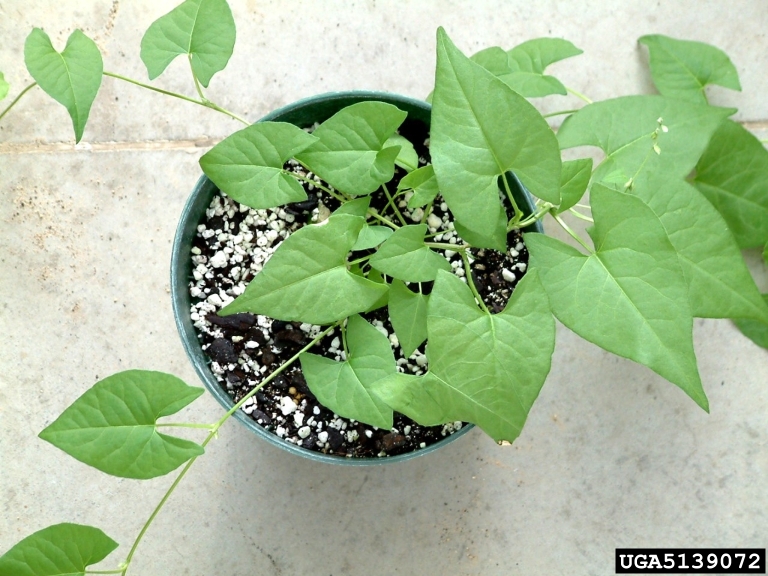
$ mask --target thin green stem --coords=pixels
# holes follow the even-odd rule
[[[591,211],[591,206],[579,203],[576,203],[574,206],[579,208],[589,210]]]
[[[315,187],[325,192],[342,203],[346,202],[346,199],[337,194],[336,192],[316,181],[304,175],[291,171],[284,170],[284,174],[285,173],[298,179],[313,185]],[[309,169],[302,165],[307,171],[309,174],[310,170]]]
[[[425,245],[430,248],[440,249],[445,250],[451,250],[457,252],[466,250],[471,247],[467,244],[459,245],[447,243],[439,243],[425,242]]]
[[[240,122],[246,126],[250,126],[250,123],[246,120],[237,115],[230,111],[210,101],[206,100],[204,103],[205,106],[212,109],[224,114]]]
[[[27,92],[38,84],[34,81],[33,83],[24,88],[18,95],[3,111],[0,115],[0,121]]]
[[[376,219],[390,227],[395,230],[401,228],[399,226],[388,219],[369,209],[367,215],[372,217]]]
[[[553,207],[550,203],[541,207],[529,217],[522,220],[515,225],[508,225],[507,232],[508,232],[514,229],[521,229],[526,227],[541,219],[548,214]]]
[[[341,323],[331,325],[293,356],[274,371],[257,386],[255,387],[230,409],[214,426],[201,445],[204,449],[210,441],[217,436],[218,430],[232,415],[240,409],[247,400],[253,396],[296,361],[301,355],[317,343]],[[149,518],[140,531],[131,548],[126,559],[124,568],[117,573],[125,576],[134,555],[145,534],[171,495],[198,457],[198,455],[190,459],[182,469],[161,500],[155,508]]]
[[[763,144],[768,144],[768,138],[764,139],[760,139],[760,142]],[[1,115],[0,117],[1,119]]]
[[[580,244],[591,254],[593,254],[594,250],[588,246],[588,244],[571,229],[562,219],[559,215],[553,215],[554,218],[567,233],[571,236]]]
[[[192,75],[197,92],[202,102],[207,102],[207,98],[203,94],[201,85],[194,71],[192,64],[192,55],[188,53],[188,59]]]
[[[514,211],[514,215],[510,223],[513,226],[519,222],[522,217],[522,211],[518,207],[515,201],[512,193],[505,173],[502,174],[502,178],[507,196],[512,206]]]
[[[473,280],[468,255],[466,251],[462,251],[461,256],[463,261],[467,283],[471,290],[476,300],[485,313],[490,313],[483,300],[476,288]]]
[[[98,570],[85,570],[84,574],[119,574],[123,573],[123,570],[119,569],[115,570],[106,570],[102,571]]]
[[[427,220],[433,209],[434,202],[430,202],[427,206],[423,213],[420,223],[425,223]]]
[[[177,93],[161,89],[150,85],[112,72],[104,71],[104,75],[124,81],[147,89],[156,92],[173,97],[202,106],[222,113],[246,125],[250,125],[247,121],[233,113],[207,100],[199,100]]]
[[[565,115],[574,113],[578,111],[578,109],[569,109],[571,110],[566,110],[554,112],[543,115],[543,118],[548,118],[556,116]]]
[[[153,91],[184,100],[198,105],[205,106],[204,102],[189,97],[181,94],[161,89],[144,83],[112,72],[104,71],[104,76],[112,77]]]
[[[577,211],[573,208],[569,208],[569,212],[573,214],[576,217],[594,224],[594,220],[591,217],[584,215]]]
[[[347,358],[348,360],[349,355],[347,343],[346,326],[346,324],[342,322],[340,326],[342,337],[343,349],[345,354],[345,358]]]
[[[592,100],[583,94],[573,89],[566,87],[566,90],[570,93],[579,98],[588,104],[592,104],[594,100]]]
[[[373,255],[369,255],[354,260],[347,263],[349,266],[353,266],[353,265],[362,263],[368,261],[371,257]]]
[[[383,189],[388,201],[386,207],[391,207],[398,220],[399,220],[402,226],[407,226],[406,222],[403,216],[394,201],[385,183],[381,185]]]
[[[206,424],[184,423],[157,423],[156,426],[159,427],[179,427],[197,429],[212,429],[216,424]]]

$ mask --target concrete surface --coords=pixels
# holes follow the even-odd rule
[[[340,468],[297,459],[258,441],[243,428],[229,423],[176,492],[140,547],[129,574],[316,575],[493,575],[612,574],[614,547],[768,546],[768,353],[754,346],[727,321],[696,320],[695,345],[713,413],[706,415],[678,390],[645,368],[600,351],[560,326],[553,370],[518,442],[502,449],[477,431],[433,455],[404,464],[371,469]],[[172,478],[143,482],[111,478],[82,465],[35,436],[96,379],[129,367],[169,371],[197,384],[177,337],[168,296],[169,250],[178,212],[200,173],[196,160],[209,145],[238,127],[228,118],[106,78],[81,145],[75,151],[67,112],[38,90],[30,93],[0,125],[0,330],[0,552],[48,524],[68,521],[98,525],[122,545],[100,568],[115,568]],[[766,60],[768,12],[759,1],[701,2],[427,1],[313,2],[230,0],[238,27],[238,43],[228,69],[212,79],[210,98],[254,120],[278,106],[315,93],[350,88],[381,89],[420,97],[431,90],[435,27],[442,24],[465,52],[497,43],[508,47],[529,38],[547,34],[569,38],[586,54],[551,68],[565,83],[597,99],[651,90],[638,35],[655,32],[712,42],[728,52],[739,70],[744,93],[713,89],[713,102],[740,108],[738,118],[764,137],[768,119]],[[95,37],[104,53],[106,69],[146,80],[138,54],[141,32],[175,3],[168,1],[7,0],[0,5],[0,66],[15,93],[30,81],[22,65],[23,41],[32,26],[44,26],[60,50],[74,26]],[[192,94],[189,74],[180,58],[156,84]],[[211,422],[220,416],[220,408],[207,394],[186,412],[192,420]],[[540,102],[546,111],[581,105],[570,96]],[[764,291],[768,281],[755,252],[748,257]]]

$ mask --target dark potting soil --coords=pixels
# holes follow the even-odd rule
[[[203,349],[211,361],[211,370],[234,402],[238,402],[265,378],[323,331],[323,327],[297,322],[286,322],[247,312],[220,318],[216,313],[245,291],[246,286],[288,235],[306,224],[324,220],[339,206],[338,201],[312,185],[304,183],[309,200],[269,210],[253,210],[232,200],[220,192],[215,196],[200,225],[192,249],[193,273],[190,290],[193,301],[191,316]],[[384,430],[342,417],[320,405],[307,386],[298,361],[243,404],[242,410],[263,427],[288,442],[314,451],[348,457],[384,457],[422,449],[461,429],[465,423],[457,422],[427,428],[396,412],[392,430]],[[475,285],[490,311],[499,312],[504,308],[515,286],[526,270],[529,255],[518,231],[509,233],[507,254],[487,249],[470,249],[470,267]],[[408,359],[403,355],[385,307],[362,315],[390,340],[400,372],[418,375],[428,371],[424,343]],[[446,205],[438,195],[426,222],[435,242],[461,244]],[[335,329],[309,350],[338,361],[345,360],[340,331]],[[398,205],[408,223],[420,223],[424,214],[422,209],[407,210],[407,195],[400,198]],[[451,251],[441,251],[449,258],[454,274],[466,281],[461,255]],[[371,206],[382,212],[387,202],[382,193],[372,195]],[[291,161],[285,167],[320,182],[318,178]],[[426,164],[426,147],[419,146],[420,164]],[[432,282],[421,284],[421,291],[429,294]],[[405,174],[398,167],[393,185]],[[417,282],[409,286],[418,291]]]

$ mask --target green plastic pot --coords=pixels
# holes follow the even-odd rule
[[[203,352],[190,316],[191,298],[189,291],[189,282],[192,277],[191,248],[199,223],[204,220],[205,213],[218,189],[204,174],[198,181],[182,211],[172,248],[171,265],[171,296],[175,320],[184,348],[198,375],[208,390],[227,411],[233,407],[234,401],[219,384],[209,367],[210,361]],[[372,100],[390,103],[407,112],[408,116],[401,129],[403,135],[416,137],[428,134],[431,107],[428,103],[398,95],[379,92],[354,91],[324,94],[304,99],[270,113],[259,121],[282,121],[305,127],[324,121],[343,108],[358,102]],[[434,451],[466,434],[473,426],[469,425],[442,440],[423,449],[404,454],[381,458],[350,458],[320,453],[289,443],[263,428],[239,409],[234,415],[238,421],[262,439],[291,453],[320,462],[356,466],[380,465],[408,460]],[[509,172],[513,195],[518,205],[526,215],[532,214],[534,207],[530,194],[513,174]],[[537,222],[528,229],[543,232],[541,224]]]

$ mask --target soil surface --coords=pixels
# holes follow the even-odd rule
[[[193,301],[191,316],[214,375],[236,403],[264,379],[323,331],[323,327],[295,322],[286,322],[248,313],[220,317],[216,313],[239,295],[284,239],[305,224],[322,221],[339,206],[338,201],[311,184],[303,183],[309,199],[303,202],[267,210],[253,210],[232,200],[220,192],[215,196],[200,225],[192,247],[193,278],[189,285]],[[314,451],[348,457],[384,457],[422,449],[461,429],[465,423],[457,422],[426,428],[396,412],[392,430],[384,430],[342,417],[320,405],[307,385],[297,361],[245,403],[242,410],[263,427],[288,442]],[[487,249],[470,249],[470,269],[476,286],[489,310],[499,312],[504,308],[515,286],[526,270],[529,255],[518,231],[508,234],[508,252],[502,253]],[[361,315],[390,339],[399,371],[416,375],[424,374],[428,369],[424,343],[407,359],[403,354],[385,308]],[[438,195],[431,212],[424,220],[436,242],[454,244],[463,242],[456,233],[446,204]],[[345,359],[340,331],[336,328],[309,351],[340,361]],[[411,212],[406,206],[409,194],[396,200],[408,224],[421,222],[424,213],[420,207]],[[449,259],[454,274],[466,281],[461,255],[451,251],[441,251]],[[387,200],[380,191],[372,195],[371,206],[383,213]],[[290,160],[284,167],[321,182],[318,178]],[[398,168],[389,190],[394,190],[405,172]],[[427,163],[426,146],[419,146],[420,164]],[[431,283],[421,283],[421,291],[428,294],[431,290]],[[413,282],[408,288],[417,291],[419,285]],[[355,252],[353,258],[364,256],[367,252]]]

